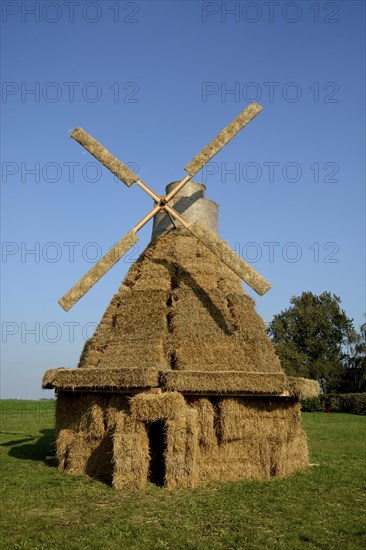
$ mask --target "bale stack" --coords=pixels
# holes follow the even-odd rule
[[[93,336],[85,345],[77,369],[52,369],[45,374],[43,385],[57,390],[57,454],[60,468],[75,473],[111,479],[115,488],[141,488],[149,480],[171,487],[193,487],[198,483],[212,480],[261,479],[286,475],[308,464],[306,437],[300,426],[300,398],[319,393],[317,382],[286,377],[267,335],[264,322],[256,312],[254,302],[245,292],[239,278],[216,256],[183,227],[175,228],[160,216],[152,241],[129,271],[119,290],[112,300]],[[215,215],[214,203],[203,198],[204,185],[191,182],[177,194],[175,200],[186,205],[185,216],[200,214],[204,221],[205,204],[211,216]],[[196,200],[184,200],[185,194],[196,196]],[[215,226],[211,218],[206,225]]]

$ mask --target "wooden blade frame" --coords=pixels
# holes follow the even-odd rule
[[[124,183],[129,187],[140,178],[123,163],[114,156],[102,145],[89,134],[81,128],[77,128],[69,135],[79,143],[90,153],[105,166]]]
[[[58,301],[66,312],[138,241],[137,233],[160,209],[165,209],[167,213],[172,215],[185,227],[189,230],[230,268],[261,296],[270,289],[271,285],[261,275],[242,259],[219,237],[197,222],[191,225],[171,207],[167,204],[189,180],[252,119],[261,111],[262,107],[253,102],[213,140],[184,167],[188,174],[172,191],[163,197],[159,196],[145,184],[141,180],[136,174],[114,156],[96,140],[81,128],[77,128],[71,133],[71,137],[77,141],[124,183],[129,187],[134,183],[138,185],[154,199],[156,203],[155,207],[96,264]]]
[[[58,302],[65,311],[67,311],[96,284],[101,277],[111,269],[131,247],[138,242],[137,231],[162,208],[158,205],[146,216],[128,233],[101,258],[98,263],[93,266]]]

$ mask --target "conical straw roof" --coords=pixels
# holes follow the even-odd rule
[[[256,312],[254,301],[245,293],[240,279],[218,258],[185,229],[175,229],[153,241],[130,269],[118,292],[113,298],[92,338],[86,343],[78,367],[103,369],[150,368],[161,370],[200,371],[236,371],[256,373],[282,373],[279,361],[267,336],[264,322]]]

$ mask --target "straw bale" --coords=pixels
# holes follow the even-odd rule
[[[221,372],[191,371],[168,371],[160,373],[160,385],[166,390],[175,391],[205,393],[219,393],[232,392],[270,394],[280,394],[286,387],[286,376],[283,374],[270,374],[250,372],[226,371]]]
[[[205,334],[220,335],[223,330],[230,335],[230,326],[228,326],[228,320],[222,312],[220,294],[217,290],[213,291],[208,291],[196,285],[194,288],[184,289],[180,288],[175,290],[172,308],[174,316],[174,326],[177,331],[181,331],[181,336],[186,337],[195,336],[202,333]]]
[[[167,269],[167,266],[160,262],[156,261],[156,259],[163,259],[165,253],[172,256],[174,249],[174,240],[168,239],[165,244],[164,251],[162,249],[158,241],[150,244],[140,257],[138,261],[138,268],[139,266],[138,276],[133,281],[128,274],[128,275],[125,281],[125,285],[137,291],[158,291],[158,292],[171,290],[171,279],[173,275],[173,269]]]
[[[92,453],[96,450],[100,443],[100,439],[86,438],[84,433],[77,433],[70,430],[60,430],[57,437],[56,444],[57,451],[56,456],[58,460],[59,468],[73,474],[83,475],[87,473],[88,469],[88,462]]]
[[[85,393],[73,394],[70,392],[59,392],[57,397],[56,408],[56,427],[57,431],[64,430],[71,430],[76,433],[82,433],[89,439],[96,439],[100,438],[105,434],[106,428],[104,414],[107,404],[108,397],[92,393]]]
[[[172,328],[169,341],[175,346],[177,368],[188,370],[201,370],[199,364],[214,365],[217,370],[234,370],[231,365],[235,365],[235,370],[247,370],[263,372],[281,372],[280,364],[273,347],[267,336],[264,323],[255,311],[254,302],[241,291],[241,295],[237,294],[228,294],[222,290],[223,287],[216,275],[216,285],[214,289],[198,285],[193,276],[189,275],[190,283],[188,288],[179,287],[175,290],[170,312],[170,323]],[[208,370],[212,369],[207,365]]]
[[[163,340],[160,336],[155,338],[151,338],[146,336],[145,340],[128,337],[122,342],[121,340],[110,345],[104,353],[98,365],[102,369],[107,369],[111,367],[116,368],[128,368],[132,369],[138,366],[143,369],[156,368],[161,370],[169,367],[165,353]]]
[[[215,421],[216,415],[214,406],[210,400],[206,398],[194,399],[192,403],[193,408],[197,410],[197,417],[198,439],[199,445],[208,450],[217,445],[217,439],[215,427]]]
[[[300,427],[299,428],[290,440],[286,442],[282,441],[275,442],[275,441],[270,442],[269,453],[270,451],[269,470],[270,476],[276,476],[283,477],[288,475],[297,470],[304,468],[308,465],[308,452],[306,435]]]
[[[223,443],[208,450],[202,447],[199,447],[197,458],[197,468],[199,472],[199,479],[200,483],[215,481],[235,481],[243,479],[267,479],[267,474],[264,475],[259,452],[260,447],[258,442],[238,440],[227,443]]]
[[[102,354],[102,350],[97,348],[93,347],[93,342],[91,337],[85,343],[80,356],[78,367],[84,367],[91,368],[97,366],[100,358]],[[100,328],[100,324],[97,329]],[[87,364],[85,363],[87,359]]]
[[[316,380],[308,379],[297,377],[287,377],[288,383],[288,388],[290,395],[300,400],[313,397],[318,397],[320,392],[320,388],[319,384]]]
[[[278,398],[246,398],[226,398],[221,400],[219,404],[219,432],[221,441],[226,442],[248,438],[262,437],[266,436],[269,437],[273,434],[280,434],[281,439],[287,441],[292,438],[292,434],[300,424],[300,408],[299,403],[290,400]]]
[[[130,403],[131,416],[135,420],[147,422],[153,422],[160,419],[175,418],[183,414],[187,407],[184,398],[180,393],[174,392],[167,392],[165,393],[156,394],[148,393],[141,393],[131,398]]]
[[[113,486],[117,489],[138,489],[144,486],[147,482],[149,463],[149,443],[148,434],[144,423],[135,420],[123,411],[119,411],[117,418],[116,429],[114,433],[113,442],[113,461],[114,465],[113,480]]]
[[[148,479],[151,458],[148,425],[158,420],[163,420],[165,424],[165,486],[170,487],[193,487],[199,482],[218,480],[255,479],[267,479],[272,476],[283,476],[308,465],[308,457],[306,437],[300,426],[300,403],[294,398],[272,397],[242,397],[202,398],[190,396],[185,399],[177,392],[157,393],[142,393],[130,398],[124,395],[73,394],[60,391],[57,413],[58,434],[57,441],[57,455],[60,468],[72,473],[83,474],[110,480],[113,475],[113,484],[116,489],[135,489],[143,487]],[[101,426],[101,419],[96,423],[100,410],[104,411],[103,423],[104,431],[95,429]],[[67,416],[69,410],[74,410],[75,414]]]
[[[174,260],[178,265],[182,273],[199,275],[205,275],[213,282],[212,289],[217,287],[218,266],[224,276],[222,278],[233,292],[237,292],[241,293],[244,289],[240,278],[230,269],[217,258],[213,256],[210,250],[186,229],[180,228],[180,229],[171,231],[166,237],[172,240],[174,244]],[[182,285],[186,284],[189,288],[189,282],[183,278]],[[166,254],[163,258],[166,261],[170,259]],[[216,274],[216,281],[210,277]],[[207,287],[211,288],[209,283]]]
[[[278,471],[278,475],[284,476],[288,475],[297,470],[305,468],[309,465],[309,456],[306,434],[300,426],[292,439],[287,443],[286,452],[286,457],[287,461],[283,460],[282,465]]]
[[[121,356],[118,356],[118,352],[130,354],[133,364],[129,365],[126,358],[123,355],[123,366],[135,366],[137,361],[142,366],[149,365],[156,355],[158,359],[159,354],[154,348],[158,342],[158,350],[162,348],[162,334],[166,329],[166,304],[168,296],[166,291],[139,291],[135,290],[128,293],[129,299],[121,301],[120,308],[121,312],[116,312],[110,337],[107,348],[104,352],[100,366],[121,366]],[[136,344],[143,344],[141,352],[135,348]],[[111,354],[111,349],[117,349],[117,354]],[[134,354],[128,351],[130,347],[134,348]],[[148,357],[144,359],[143,352],[148,353]]]
[[[97,444],[91,451],[87,460],[85,472],[88,476],[110,482],[112,481],[113,469],[113,440],[110,432],[108,432],[102,439],[98,440]]]
[[[56,456],[59,470],[67,469],[68,463],[68,459],[69,449],[71,445],[74,438],[75,432],[71,430],[63,429],[58,431],[56,441]]]
[[[195,487],[199,475],[196,462],[198,443],[197,416],[197,411],[193,409],[187,409],[184,414],[171,418],[166,421],[166,435],[167,445],[165,458],[166,474],[166,486],[170,488],[190,488]]]
[[[70,392],[59,392],[56,407],[56,427],[58,433],[56,443],[56,453],[60,468],[76,474],[84,474],[109,479],[111,475],[111,454],[112,448],[110,436],[107,432],[105,413],[109,399],[106,395],[90,394],[86,393],[74,394]]]
[[[118,416],[121,411],[127,413],[129,410],[129,399],[127,396],[119,394],[113,394],[110,399],[108,405],[106,412],[106,416],[107,428],[110,433],[114,432],[116,428],[117,420]]]
[[[123,348],[118,351],[132,358],[124,364],[129,365],[133,359],[140,365],[147,355],[152,359],[159,351],[154,353],[154,341],[158,342],[158,350],[162,349],[160,338],[164,332],[166,321],[165,308],[166,310],[167,293],[171,288],[171,278],[169,272],[164,265],[150,259],[155,255],[159,256],[159,248],[156,252],[156,243],[152,243],[131,267],[125,279],[107,309],[93,336],[85,345],[79,361],[79,367],[99,366],[99,363],[106,351],[116,346]],[[108,360],[102,364],[109,366],[119,365],[121,355],[112,353]],[[125,338],[129,336],[134,336],[130,342]],[[138,354],[138,348],[143,349],[143,353]]]
[[[43,379],[43,388],[69,389],[92,388],[102,388],[125,389],[135,388],[154,387],[158,386],[158,370],[151,368],[127,368],[113,369],[89,368],[68,369],[64,368],[56,369],[52,369],[46,372]]]
[[[241,400],[233,398],[228,398],[230,399],[221,400],[219,404],[219,433],[221,442],[226,442],[243,439],[245,436],[248,420],[245,414],[245,408],[243,405]]]

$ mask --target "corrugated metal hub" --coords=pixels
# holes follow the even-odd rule
[[[198,221],[216,234],[218,234],[218,211],[219,205],[213,201],[207,199],[204,197],[206,188],[204,184],[190,181],[175,195],[170,204],[190,224]],[[171,219],[165,211],[160,211],[154,218],[153,224],[152,239],[153,240],[172,229],[174,226]],[[180,182],[172,182],[166,188],[167,195]],[[180,227],[180,223],[174,220],[176,227]]]

